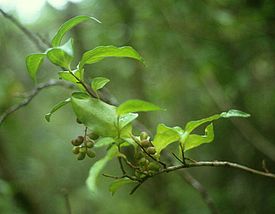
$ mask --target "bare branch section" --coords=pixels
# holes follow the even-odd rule
[[[210,196],[208,192],[202,184],[197,180],[188,172],[184,170],[182,173],[179,173],[189,185],[193,187],[195,190],[199,192],[202,198],[202,199],[208,207],[212,214],[218,214],[219,212],[216,207],[214,203],[212,198]]]
[[[49,80],[48,82],[39,84],[39,85],[26,95],[26,97],[23,101],[18,104],[12,106],[5,111],[0,117],[0,125],[2,124],[7,117],[16,111],[25,106],[29,104],[34,97],[43,89],[48,88],[54,86],[61,86],[69,88],[73,88],[73,84],[69,84],[63,81],[57,80]]]
[[[22,25],[19,21],[12,16],[8,14],[5,12],[0,8],[0,11],[3,16],[8,19],[16,25],[27,37],[28,38],[31,40],[40,51],[44,51],[45,49],[41,43],[41,39],[29,30]]]
[[[155,175],[158,174],[166,173],[178,170],[183,168],[202,167],[208,166],[211,167],[228,167],[242,170],[250,173],[259,175],[275,179],[275,174],[257,170],[246,166],[231,162],[225,161],[196,161],[198,162],[188,163],[184,164],[175,166],[168,167],[165,169],[163,169],[155,174]]]

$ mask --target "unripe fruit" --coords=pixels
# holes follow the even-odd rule
[[[96,155],[96,153],[94,151],[90,150],[89,151],[88,149],[87,154],[90,158],[94,158]]]
[[[148,154],[153,155],[157,152],[156,151],[154,147],[148,147],[146,150]]]
[[[83,160],[85,157],[86,153],[84,153],[80,152],[77,157],[78,160]]]
[[[86,153],[86,149],[87,151],[86,147],[80,147],[79,150],[80,153]]]
[[[86,142],[86,146],[89,148],[95,147],[94,146],[95,142],[93,142],[95,141],[90,139]]]
[[[77,146],[74,146],[72,150],[72,151],[74,154],[78,154],[79,153],[79,149],[81,149]]]
[[[72,145],[77,146],[81,145],[83,143],[81,142],[76,139],[74,140],[72,140],[71,143]]]
[[[143,132],[140,133],[140,139],[143,140],[147,139],[148,138],[148,134],[147,133],[143,131]]]
[[[149,164],[149,162],[146,158],[142,157],[144,158],[141,158],[138,162],[139,165],[144,166]]]
[[[99,138],[100,137],[96,134],[92,132],[93,133],[89,133],[88,135],[90,139],[91,138],[93,140],[95,140]]]
[[[142,140],[140,144],[141,144],[142,147],[146,148],[150,146],[151,146],[151,144],[149,140]]]
[[[148,169],[154,171],[159,171],[160,167],[157,163],[151,162],[148,164]]]
[[[83,143],[84,139],[84,137],[82,136],[78,136],[76,140],[81,143]]]

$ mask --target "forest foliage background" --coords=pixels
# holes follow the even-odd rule
[[[245,121],[228,120],[218,121],[215,127],[216,138],[214,143],[188,152],[187,156],[197,160],[229,160],[258,168],[262,168],[262,160],[265,160],[270,171],[275,171],[275,134],[274,130],[275,104],[275,2],[271,0],[228,0],[224,1],[210,0],[197,1],[187,0],[153,1],[115,0],[87,1],[76,3],[68,2],[64,8],[59,10],[46,3],[42,9],[40,16],[34,23],[22,23],[33,32],[38,33],[44,38],[50,39],[63,22],[76,15],[88,15],[97,17],[103,24],[87,23],[81,24],[71,31],[74,41],[77,57],[85,51],[99,45],[131,45],[142,55],[146,62],[146,67],[128,59],[110,59],[88,67],[91,74],[97,76],[103,74],[112,80],[107,88],[121,102],[130,98],[146,99],[163,107],[168,111],[141,115],[141,121],[154,132],[157,123],[163,122],[170,126],[181,125],[188,121],[201,118],[233,108],[249,112],[253,116]],[[132,196],[128,196],[129,189],[124,188],[113,197],[108,191],[109,179],[102,177],[99,182],[100,194],[96,196],[87,191],[85,183],[90,167],[95,160],[77,161],[71,152],[70,140],[83,132],[83,127],[75,123],[75,118],[70,108],[66,107],[54,115],[50,123],[46,122],[44,116],[55,103],[68,97],[72,91],[61,87],[54,87],[43,90],[27,107],[21,109],[9,117],[0,128],[0,213],[66,213],[64,191],[68,192],[73,213],[153,213],[210,213],[197,192],[184,181],[180,173],[164,174],[146,183]],[[275,209],[275,189],[273,180],[232,169],[220,168],[198,168],[187,170],[205,186],[221,213],[272,213]],[[34,84],[28,75],[25,66],[25,56],[38,51],[33,43],[10,21],[0,16],[0,109],[3,113],[8,107],[21,101],[23,93],[32,89]],[[56,68],[46,62],[38,76],[38,82],[44,82],[57,76]],[[115,162],[108,165],[106,171],[117,172],[112,168],[118,168]],[[16,10],[8,13],[18,18]]]

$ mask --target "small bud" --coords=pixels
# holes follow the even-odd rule
[[[150,147],[148,146],[152,146],[151,145],[150,141],[146,139],[147,140],[142,140],[140,143],[141,146],[145,148]]]
[[[79,142],[76,138],[75,140],[72,140],[71,143],[72,145],[77,146],[81,145],[82,143],[83,142]]]
[[[81,149],[77,146],[74,146],[72,150],[72,151],[74,154],[78,154],[79,153],[79,149]]]
[[[89,148],[93,148],[95,143],[95,141],[90,139],[86,142],[86,146]]]
[[[77,157],[78,160],[83,160],[85,157],[86,153],[84,153],[80,152]]]
[[[143,132],[140,133],[140,139],[142,140],[146,140],[148,138],[148,134],[147,133],[143,131]]]
[[[94,151],[90,150],[89,151],[88,149],[87,154],[90,158],[94,158],[96,155],[96,153]]]
[[[154,155],[156,152],[155,148],[151,146],[152,147],[149,147],[146,149],[147,153],[151,154],[149,155]]]
[[[92,138],[90,139],[95,140],[99,138],[100,137],[96,134],[92,132],[88,134],[89,138]]]

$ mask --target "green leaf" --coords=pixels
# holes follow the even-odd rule
[[[175,128],[167,127],[167,126],[163,124],[159,124],[157,128],[157,132],[154,138],[153,142],[152,142],[155,147],[157,154],[161,154],[159,153],[170,144],[179,140],[180,138],[180,136],[178,132]]]
[[[136,183],[136,181],[134,181],[128,178],[120,178],[122,179],[117,179],[114,181],[112,183],[109,187],[109,190],[112,194],[113,196],[117,190],[123,186],[127,184]]]
[[[35,81],[36,77],[36,75],[43,61],[45,56],[47,55],[43,53],[39,53],[37,54],[33,54],[26,57],[26,64],[28,72],[31,78]]]
[[[185,131],[189,133],[190,133],[195,129],[201,125],[205,123],[211,122],[218,119],[222,118],[239,117],[249,117],[250,115],[244,112],[237,110],[230,110],[227,112],[223,112],[220,114],[216,114],[207,118],[201,119],[202,120],[192,121],[188,122],[185,127]]]
[[[138,52],[131,47],[129,46],[120,47],[110,46],[99,46],[94,49],[91,50],[84,53],[81,60],[79,64],[80,69],[81,68],[86,64],[92,64],[102,60],[105,58],[110,57],[126,57],[138,60],[142,62],[144,62],[143,61],[142,57],[138,54]]]
[[[71,74],[70,73],[69,71],[60,71],[58,74],[61,79],[68,81],[75,84],[80,90],[85,91],[84,87],[80,84],[78,80]],[[75,74],[74,75],[80,79],[81,79],[81,73],[84,72],[77,69],[75,70],[74,70],[71,72]]]
[[[101,23],[101,22],[97,20],[97,19],[93,17],[85,16],[81,15],[83,16],[77,16],[70,19],[60,26],[60,27],[58,31],[54,37],[53,36],[52,43],[51,41],[53,47],[61,46],[60,45],[61,41],[64,36],[70,29],[84,21],[89,20],[94,20],[99,23]]]
[[[115,140],[111,137],[100,137],[97,141],[96,139],[95,147],[97,148],[105,146],[108,146],[115,142]]]
[[[117,114],[120,115],[132,112],[142,112],[153,111],[164,110],[162,109],[154,104],[153,104],[149,102],[144,101],[135,99],[131,100],[128,100],[120,105],[117,109]]]
[[[250,114],[237,110],[232,109],[232,110],[227,111],[229,112],[224,112],[219,115],[224,118],[237,117],[243,117],[245,118],[250,117]]]
[[[116,113],[116,107],[108,104],[97,99],[93,98],[86,94],[81,92],[76,92],[72,94],[72,106],[75,113],[78,119],[86,126],[91,130],[97,134],[101,136],[108,137],[115,137],[117,134],[117,130],[115,126],[117,118]]]
[[[95,91],[96,91],[104,87],[110,80],[106,78],[102,77],[95,77],[97,78],[93,78],[91,85],[92,89]]]
[[[88,187],[88,188],[91,192],[96,193],[98,192],[96,184],[97,180],[101,173],[104,168],[109,161],[118,155],[118,149],[116,145],[114,145],[108,150],[106,155],[103,158],[96,162],[95,163],[90,169],[88,179],[87,177],[86,183]]]
[[[186,151],[192,149],[201,145],[201,144],[208,143],[212,142],[214,139],[214,132],[213,125],[212,123],[206,127],[205,131],[205,135],[202,135],[190,134],[187,138],[184,144],[184,151]]]
[[[47,56],[50,61],[54,64],[62,67],[68,69],[70,69],[70,63],[72,62],[73,58],[73,52],[72,43],[72,39],[69,40],[69,41],[62,46],[58,47],[51,48],[47,50]]]
[[[138,114],[136,113],[129,113],[127,114],[126,114],[119,116],[119,123],[120,129],[121,129],[132,122],[134,120],[138,117]]]
[[[61,108],[62,107],[67,104],[71,101],[71,98],[69,98],[65,100],[61,102],[60,102],[54,106],[50,112],[45,115],[45,119],[49,122],[50,122],[50,118],[54,112]]]

